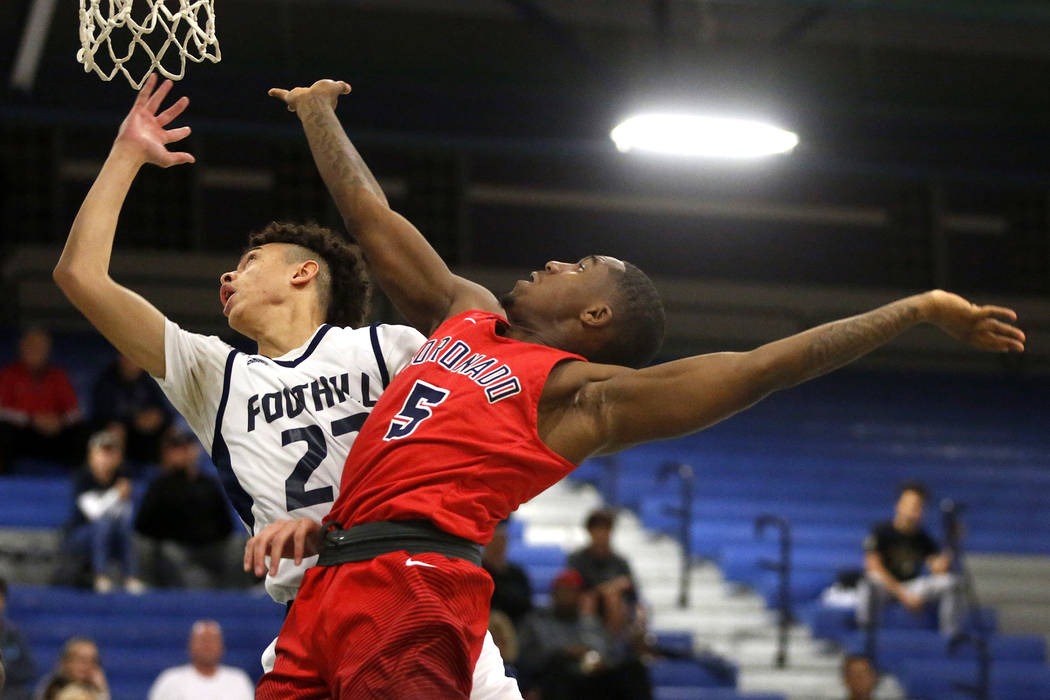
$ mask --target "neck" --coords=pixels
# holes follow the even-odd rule
[[[324,321],[319,311],[302,309],[291,307],[276,307],[253,336],[257,343],[259,354],[268,357],[279,357],[303,345]]]
[[[212,676],[218,671],[218,664],[204,664],[194,663],[193,666],[198,673],[205,676]]]
[[[917,525],[901,518],[895,518],[893,522],[894,528],[901,532],[910,533],[917,530]]]

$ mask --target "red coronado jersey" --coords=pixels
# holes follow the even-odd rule
[[[537,432],[538,403],[550,370],[559,362],[584,358],[546,346],[509,339],[498,334],[509,325],[499,314],[468,310],[445,321],[383,393],[351,449],[343,472],[340,494],[325,522],[337,522],[344,528],[373,521],[427,519],[449,533],[483,544],[490,541],[495,525],[522,504],[561,479],[576,466],[544,445]]]

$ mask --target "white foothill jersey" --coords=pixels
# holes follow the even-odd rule
[[[327,515],[338,493],[343,468],[355,436],[391,377],[403,368],[426,339],[410,327],[380,324],[354,329],[322,325],[304,345],[278,358],[241,353],[216,337],[187,332],[168,319],[165,326],[165,377],[156,381],[204,445],[217,468],[223,488],[250,533],[255,534],[277,519],[307,517],[320,521]],[[297,567],[290,559],[281,560],[277,576],[266,576],[265,589],[280,604],[294,599],[305,570],[317,561],[313,556]]]

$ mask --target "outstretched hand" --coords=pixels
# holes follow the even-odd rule
[[[1009,308],[989,305],[984,306],[976,305],[957,295],[944,291],[938,290],[931,293],[933,304],[933,316],[930,320],[952,337],[981,350],[999,352],[1024,352],[1025,334],[1013,324],[1017,319],[1017,314]]]
[[[299,87],[289,90],[278,88],[271,88],[267,94],[284,102],[289,111],[296,112],[306,103],[315,99],[319,99],[334,109],[339,97],[350,93],[351,87],[347,82],[322,79],[317,81],[307,88]]]
[[[294,520],[278,520],[268,525],[260,532],[248,540],[245,546],[244,571],[253,571],[256,576],[261,577],[267,573],[266,557],[270,559],[268,571],[271,576],[276,576],[281,558],[292,558],[297,566],[305,558],[319,553],[321,537],[321,524],[309,518],[302,518]]]
[[[184,95],[159,114],[159,108],[173,86],[172,80],[166,80],[157,88],[157,75],[152,74],[139,93],[131,109],[121,125],[114,146],[125,150],[144,163],[151,163],[165,168],[181,164],[195,162],[194,156],[186,152],[172,152],[167,149],[167,145],[184,139],[192,133],[189,126],[169,129],[165,128],[184,111],[189,103],[189,98]]]

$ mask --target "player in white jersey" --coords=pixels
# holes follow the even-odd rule
[[[166,145],[189,136],[189,127],[166,128],[189,104],[185,96],[158,114],[172,82],[156,87],[156,76],[150,77],[121,126],[112,149],[77,215],[53,276],[67,297],[118,350],[152,374],[210,452],[228,496],[250,532],[257,533],[273,520],[304,516],[322,520],[337,494],[343,467],[353,439],[390,378],[406,365],[425,338],[408,327],[379,325],[359,329],[367,308],[368,283],[359,251],[329,231],[313,225],[272,224],[252,237],[235,270],[221,276],[220,299],[230,327],[257,342],[258,354],[240,353],[219,339],[184,331],[139,295],[113,281],[108,270],[118,215],[135,175],[146,162],[165,167],[194,161],[192,155],[167,151]],[[506,678],[498,650],[488,635],[475,669],[472,699],[521,699],[515,680]],[[267,577],[266,589],[277,602],[292,601],[308,562],[299,568],[282,561],[276,576]],[[273,666],[273,644],[262,659],[266,671]]]

